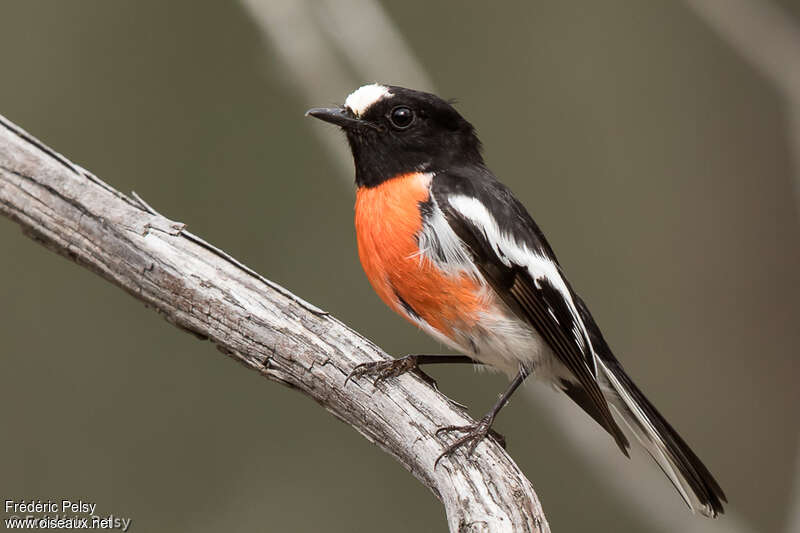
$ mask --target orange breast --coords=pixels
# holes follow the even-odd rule
[[[466,274],[445,274],[419,252],[417,237],[422,227],[422,219],[418,204],[429,199],[430,175],[413,173],[391,179],[376,187],[368,188],[362,187],[357,192],[355,211],[355,222],[360,260],[366,274],[374,289],[385,303],[406,318],[400,298],[420,317],[441,333],[452,339],[454,329],[465,329],[475,324],[484,305],[479,284]]]

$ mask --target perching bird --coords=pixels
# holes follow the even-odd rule
[[[496,415],[529,374],[566,393],[611,435],[622,452],[628,457],[629,442],[619,425],[621,420],[664,471],[689,507],[713,518],[723,512],[724,493],[706,467],[630,379],[612,353],[589,310],[567,280],[552,249],[526,209],[483,163],[481,144],[472,125],[447,102],[435,95],[396,86],[364,85],[348,96],[342,107],[310,109],[306,114],[339,126],[345,133],[354,158],[357,190],[355,219],[359,256],[366,275],[383,302],[411,322],[464,356],[414,355],[392,361],[361,364],[352,371],[351,378],[372,374],[380,379],[399,375],[422,364],[453,362],[481,363],[503,371],[514,380],[489,412],[472,426],[442,428],[436,433],[459,432],[464,434],[444,450],[443,457],[465,445],[470,453],[489,434]]]

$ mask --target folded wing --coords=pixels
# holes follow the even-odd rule
[[[622,451],[627,455],[628,441],[614,419],[597,380],[597,362],[588,333],[555,257],[541,232],[525,209],[508,190],[487,171],[479,176],[473,169],[453,170],[434,176],[433,195],[447,222],[469,251],[477,268],[498,295],[520,318],[534,328],[548,344],[557,358],[571,372],[573,380],[566,381],[562,388],[610,433]]]

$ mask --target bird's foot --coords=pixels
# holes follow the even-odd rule
[[[491,436],[501,447],[505,449],[506,445],[505,437],[491,428],[494,418],[493,414],[488,414],[478,422],[474,424],[463,426],[446,426],[438,429],[435,434],[438,438],[442,433],[457,432],[463,432],[465,434],[446,447],[442,454],[439,455],[434,464],[434,470],[443,457],[448,457],[453,454],[456,450],[464,446],[468,446],[467,451],[467,456],[471,456],[478,445],[484,438]]]
[[[363,363],[358,365],[350,372],[345,381],[345,385],[352,379],[358,379],[364,376],[374,376],[373,384],[377,385],[379,382],[391,377],[396,377],[410,371],[418,368],[417,361],[417,356],[411,355],[389,361],[382,361]]]
[[[434,388],[437,392],[441,392],[435,379],[423,372],[419,369],[420,358],[426,356],[408,355],[401,358],[388,361],[369,362],[360,364],[351,371],[346,378],[344,385],[346,386],[351,379],[358,379],[364,376],[374,376],[373,384],[376,385],[380,382],[390,377],[396,377],[413,370],[419,371],[417,373],[423,380]],[[450,404],[462,410],[467,410],[466,406],[444,395]]]

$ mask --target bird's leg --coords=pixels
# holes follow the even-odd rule
[[[490,434],[505,449],[505,439],[491,428],[495,418],[499,412],[508,402],[511,396],[529,375],[529,370],[521,368],[513,381],[487,414],[477,423],[465,426],[447,426],[440,428],[436,431],[436,436],[449,432],[462,432],[466,433],[447,447],[434,463],[434,469],[443,457],[450,455],[462,446],[468,445],[467,456],[471,455],[482,440]]]
[[[479,362],[463,355],[408,355],[401,358],[388,361],[381,361],[364,363],[357,366],[350,372],[345,381],[345,386],[350,379],[357,379],[367,375],[375,376],[374,384],[391,377],[396,377],[412,370],[418,369],[419,365],[451,363],[461,363],[480,364]],[[435,386],[435,382],[428,376],[422,374],[424,379]]]
[[[350,372],[345,381],[345,386],[351,378],[359,378],[365,375],[371,375],[375,376],[373,384],[375,385],[389,377],[395,377],[412,370],[419,370],[419,365],[453,363],[483,364],[464,355],[408,355],[401,358],[388,361],[369,362],[358,365]],[[418,375],[438,392],[440,392],[436,380],[425,373],[420,371]],[[448,397],[448,401],[456,407],[466,410],[468,407]]]

